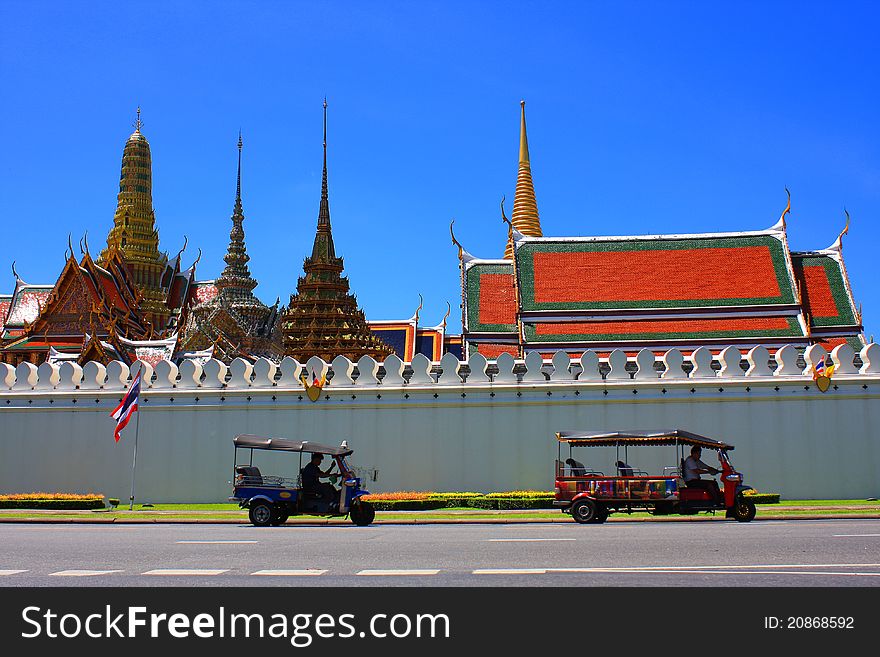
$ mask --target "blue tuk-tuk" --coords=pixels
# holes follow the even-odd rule
[[[257,527],[278,526],[294,515],[347,516],[358,526],[367,526],[375,519],[375,511],[372,505],[361,498],[369,492],[361,488],[361,481],[347,462],[346,458],[353,453],[344,440],[339,447],[326,446],[308,441],[296,441],[243,434],[232,438],[235,449],[233,495],[229,501],[238,502],[240,507],[248,509],[250,521]],[[335,466],[338,470],[328,475],[334,495],[327,495],[326,491],[304,490],[299,473],[303,470],[303,453],[326,455],[332,459],[332,465],[324,472],[328,472]],[[299,465],[296,478],[292,478],[263,474],[253,463],[254,450],[299,453]],[[250,451],[247,465],[239,462],[239,449]],[[337,491],[334,485],[340,480],[342,485]]]

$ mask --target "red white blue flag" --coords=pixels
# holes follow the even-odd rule
[[[114,432],[115,441],[118,443],[120,439],[120,433],[127,425],[132,415],[138,411],[138,403],[141,379],[141,372],[139,371],[135,377],[129,389],[117,407],[110,415],[117,423]]]

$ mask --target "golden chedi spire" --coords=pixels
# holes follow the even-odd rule
[[[525,108],[524,99],[521,103],[521,123],[518,171],[514,202],[513,213],[511,219],[513,226],[522,235],[534,237],[541,237],[542,233],[531,172],[526,129]],[[505,252],[505,259],[513,259],[513,243],[509,238]]]
[[[152,201],[151,146],[141,131],[140,110],[138,106],[135,129],[124,146],[118,195],[113,227],[108,235],[107,246],[100,255],[97,263],[105,265],[111,251],[116,250],[121,254],[144,298],[142,309],[155,327],[162,328],[170,314],[161,282],[168,258],[159,252],[159,241]]]

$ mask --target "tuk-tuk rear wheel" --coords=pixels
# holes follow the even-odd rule
[[[277,509],[273,511],[273,517],[271,522],[272,526],[279,526],[283,524],[287,521],[289,517],[289,513],[286,511],[281,509]]]
[[[571,508],[571,515],[576,522],[583,524],[596,523],[599,516],[599,510],[597,505],[593,500],[583,499],[574,503]]]
[[[358,526],[367,526],[372,523],[375,517],[375,509],[369,502],[355,501],[351,507],[349,512],[352,522]]]
[[[748,522],[754,519],[756,512],[756,505],[751,501],[740,498],[736,502],[734,506],[734,516],[737,521],[742,522]]]
[[[272,509],[266,502],[258,502],[250,506],[249,511],[249,518],[253,525],[259,527],[266,527],[271,525],[275,514],[274,514]]]

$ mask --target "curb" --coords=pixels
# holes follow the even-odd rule
[[[155,518],[144,519],[50,518],[31,517],[18,518],[0,518],[0,524],[79,524],[102,525],[135,525],[168,524],[251,525],[245,518],[229,519],[193,519]],[[571,518],[564,516],[557,518],[533,518],[511,519],[488,518],[482,519],[435,519],[425,518],[376,520],[372,525],[481,524],[533,524],[572,523]],[[756,517],[755,521],[770,520],[823,520],[880,519],[880,514],[871,514],[781,515],[766,514]],[[686,517],[642,518],[609,518],[607,522],[612,523],[676,522],[705,522],[725,519],[719,516],[690,516]],[[287,526],[348,526],[345,520],[316,520],[287,522]]]

